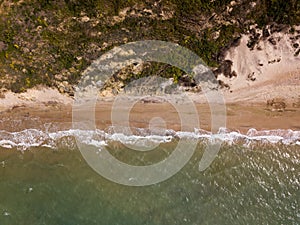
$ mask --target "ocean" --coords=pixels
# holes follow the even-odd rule
[[[0,131],[0,225],[76,225],[140,225],[211,224],[215,225],[266,224],[300,224],[300,131],[284,130],[258,131],[251,129],[244,135],[234,131],[221,130],[218,137],[223,141],[221,148],[209,167],[203,171],[199,171],[199,163],[206,147],[212,140],[212,136],[202,130],[189,133],[170,131],[161,136],[149,134],[144,130],[134,135],[129,136],[123,133],[116,134],[111,131],[93,131],[66,130],[52,131],[33,129],[29,129],[17,132]],[[93,170],[85,160],[77,146],[76,135],[81,137],[85,144],[100,148],[105,148],[116,158],[131,165],[144,166],[159,162],[170,155],[178,143],[182,138],[186,143],[197,141],[196,149],[186,165],[170,178],[155,184],[144,186],[129,186],[112,182]],[[150,145],[154,143],[156,147],[150,151],[132,151],[127,145]]]

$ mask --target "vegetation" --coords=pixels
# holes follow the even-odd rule
[[[271,22],[274,22],[293,25],[295,24],[299,24],[300,20],[300,1],[296,0],[288,0],[290,1],[282,0],[262,0],[261,3],[261,11],[258,12],[258,17],[256,21],[261,26],[263,26]]]
[[[273,22],[291,25],[300,24],[300,2],[296,0],[287,1],[281,0],[256,0],[256,6],[249,7],[250,0],[237,1],[236,5],[229,0],[220,1],[202,0],[164,0],[160,1],[152,0],[143,1],[139,0],[57,0],[53,1],[45,0],[35,0],[23,1],[11,0],[9,1],[0,1],[0,86],[18,92],[24,91],[39,84],[57,87],[66,80],[70,85],[76,84],[82,73],[92,61],[111,48],[132,41],[152,39],[169,41],[177,43],[190,49],[199,55],[209,66],[217,67],[223,59],[223,52],[237,40],[241,34],[249,29],[249,25],[256,23],[263,27]],[[157,63],[152,63],[139,76],[144,76],[152,73],[167,77],[173,77],[176,82],[184,74],[175,68]]]

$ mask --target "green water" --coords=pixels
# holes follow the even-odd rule
[[[0,225],[77,225],[118,225],[140,225],[147,224],[152,225],[197,224],[233,224],[300,224],[300,146],[273,145],[267,144],[249,148],[237,145],[231,146],[223,146],[218,156],[207,170],[203,172],[198,172],[198,164],[203,152],[200,145],[190,162],[177,174],[168,180],[158,184],[146,187],[135,187],[123,186],[109,181],[99,175],[91,169],[83,159],[79,151],[63,149],[53,150],[45,148],[31,148],[23,153],[12,149],[0,149],[0,209]]]

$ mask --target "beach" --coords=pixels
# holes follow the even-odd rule
[[[253,83],[250,87],[245,79],[245,87],[240,88],[233,91],[221,89],[220,92],[224,99],[224,105],[221,106],[226,108],[226,128],[243,133],[246,133],[249,129],[254,128],[258,130],[287,129],[300,130],[300,72],[294,71],[274,77],[266,81]],[[76,111],[76,107],[73,107],[74,98],[61,94],[57,90],[46,88],[38,88],[19,94],[15,94],[10,92],[6,92],[4,97],[0,98],[0,108],[1,118],[0,129],[14,131],[38,127],[46,123],[55,123],[65,129],[72,129],[72,110]],[[145,96],[141,96],[133,106],[130,112],[130,127],[136,127],[147,128],[152,118],[159,117],[165,121],[167,128],[177,131],[181,130],[180,113],[176,109],[173,103],[162,97],[162,101],[158,101],[152,96],[149,101],[144,101]],[[207,131],[211,130],[211,108],[214,103],[208,103],[203,94],[199,93],[187,93],[187,97],[197,109],[196,115],[199,119],[199,124],[194,128],[200,128]],[[86,113],[91,113],[95,110],[95,120],[98,129],[105,129],[112,125],[111,120],[111,115],[114,105],[115,97],[99,97],[96,106]],[[13,121],[22,121],[19,126],[12,125]],[[275,99],[274,106],[267,103]],[[31,118],[35,122],[30,122]],[[284,107],[279,105],[283,103]],[[176,103],[179,105],[183,103]]]
[[[22,106],[1,112],[0,133],[0,193],[0,217],[3,224],[48,224],[55,223],[64,225],[78,223],[86,225],[110,224],[133,225],[146,224],[150,225],[199,224],[263,224],[268,223],[297,224],[300,218],[299,205],[299,137],[299,109],[287,109],[283,112],[273,112],[267,109],[265,104],[227,104],[227,129],[220,130],[216,137],[224,140],[220,150],[210,166],[204,171],[199,171],[199,164],[208,145],[213,142],[214,135],[208,133],[210,114],[208,105],[198,103],[196,106],[201,117],[200,121],[203,129],[188,133],[181,132],[176,110],[166,103],[139,103],[132,111],[130,124],[133,128],[149,127],[149,119],[154,115],[165,119],[168,128],[178,132],[169,131],[159,136],[145,130],[138,130],[139,134],[134,135],[117,133],[110,130],[110,114],[112,102],[100,102],[96,109],[97,132],[72,130],[72,105],[51,104],[34,107]],[[152,165],[169,157],[180,140],[189,144],[197,140],[197,145],[188,163],[176,174],[160,183],[139,187],[127,186],[111,181],[93,170],[78,149],[78,137],[85,143],[97,148],[99,157],[104,150],[109,151],[113,156],[129,165],[142,166]],[[149,151],[139,152],[132,150],[133,146],[142,148],[156,146]],[[23,223],[24,218],[30,214],[29,218]],[[112,169],[113,164],[106,169]]]
[[[249,80],[247,76],[225,81],[231,85],[218,90],[218,99],[208,99],[200,92],[182,92],[186,97],[167,96],[142,96],[133,99],[125,96],[124,101],[111,93],[107,95],[99,94],[94,106],[87,100],[77,104],[76,98],[60,93],[56,89],[40,86],[23,93],[2,92],[0,99],[0,192],[5,194],[0,196],[0,219],[3,223],[20,225],[27,215],[32,215],[25,221],[34,224],[50,224],[57,220],[57,224],[147,224],[151,225],[198,224],[298,224],[300,216],[299,207],[299,192],[300,100],[300,72],[295,64],[296,70],[290,68],[284,73],[266,69],[265,78]],[[184,147],[181,155],[177,155],[176,160],[186,157],[187,161],[182,164],[179,160],[168,165],[172,168],[180,168],[172,174],[157,181],[155,180],[169,168],[164,167],[152,174],[147,170],[139,176],[123,169],[118,172],[116,164],[109,161],[100,161],[106,152],[131,168],[142,168],[168,161],[174,153],[180,143]],[[201,161],[214,153],[206,169],[200,169]],[[209,147],[214,146],[215,142],[220,143],[218,151],[214,152]],[[107,165],[102,172],[96,169],[98,165]],[[106,175],[107,171],[117,176],[118,180]],[[224,119],[222,123],[213,123],[219,117]],[[92,155],[87,159],[87,153]]]
[[[274,0],[270,1],[158,0],[103,1],[61,0],[54,1],[42,0],[20,1],[0,0],[0,225],[219,225],[264,224],[299,225],[300,213],[300,1]]]
[[[276,82],[271,82],[267,85],[238,91],[222,90],[225,101],[226,113],[226,125],[211,133],[211,107],[218,107],[212,103],[208,104],[203,97],[191,92],[188,95],[196,109],[200,124],[192,124],[188,132],[182,126],[181,115],[172,104],[148,96],[146,100],[139,100],[130,110],[128,119],[130,130],[122,128],[123,123],[112,124],[111,114],[115,109],[114,98],[99,98],[94,108],[77,108],[73,106],[74,99],[60,93],[53,89],[42,88],[30,90],[26,93],[16,94],[8,92],[5,97],[0,99],[0,192],[5,194],[0,195],[0,219],[3,224],[69,224],[144,224],[154,225],[195,224],[297,224],[300,218],[299,205],[299,182],[300,108],[298,104],[298,86],[290,80],[298,80],[293,77],[277,86]],[[107,151],[115,158],[129,165],[145,167],[163,161],[171,156],[179,142],[189,145],[196,142],[193,153],[182,169],[172,176],[160,182],[140,187],[123,185],[92,169],[89,161],[84,160],[83,147],[92,148],[96,151],[94,158],[102,156],[103,151]],[[207,147],[214,143],[216,139],[223,141],[210,166],[203,171],[199,171],[199,164],[207,151]],[[86,130],[84,126],[74,129],[72,117],[76,113],[88,118],[95,116],[95,130]],[[135,179],[134,175],[122,171],[119,175],[129,183]],[[263,89],[273,95],[268,98],[257,96],[256,92]],[[118,105],[119,114],[126,109],[126,105]],[[114,165],[109,164],[105,171],[113,171]],[[145,149],[138,153],[135,149]],[[284,101],[284,108],[279,102]],[[29,218],[23,221],[30,214]]]
[[[272,111],[263,103],[259,104],[258,103],[246,105],[230,103],[226,105],[227,112],[226,117],[226,126],[229,130],[238,131],[245,134],[249,129],[254,128],[258,130],[289,129],[296,130],[300,130],[300,108],[288,107],[284,112]],[[0,112],[2,119],[0,125],[0,130],[19,131],[23,129],[38,128],[47,123],[52,123],[63,129],[72,129],[72,107],[68,105],[53,104],[55,105],[41,105],[37,107],[17,106],[12,109]],[[166,122],[167,128],[177,131],[181,130],[181,123],[178,114],[172,105],[167,103],[139,103],[132,109],[131,116],[130,126],[135,127],[147,128],[152,117],[160,117]],[[96,123],[98,129],[105,129],[112,125],[111,118],[112,102],[99,102],[96,108]],[[209,105],[197,103],[196,106],[198,112],[200,123],[198,128],[209,131],[211,127],[210,122],[211,117],[210,112]],[[14,126],[14,121],[21,121],[18,126]]]

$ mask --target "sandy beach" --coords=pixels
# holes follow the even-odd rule
[[[277,74],[278,75],[270,76],[268,80],[256,81],[249,85],[245,79],[244,84],[240,84],[240,88],[233,88],[233,90],[220,90],[224,97],[226,109],[226,128],[245,133],[252,127],[258,130],[285,129],[300,130],[300,73],[298,70],[293,72]],[[24,93],[17,94],[10,92],[6,92],[0,99],[0,130],[19,131],[24,129],[44,127],[44,124],[50,124],[57,129],[68,129],[72,128],[72,110],[73,98],[66,95],[60,94],[56,89],[43,88],[39,87],[28,91]],[[164,122],[164,128],[176,130],[182,130],[180,116],[174,107],[169,102],[149,102],[137,102],[131,110],[129,118],[129,123],[131,127],[135,127],[148,128],[152,118],[161,118]],[[198,93],[188,93],[189,98],[193,101],[197,109],[200,125],[195,127],[210,131],[211,127],[211,115],[210,106],[206,101],[204,96]],[[97,128],[101,129],[105,129],[112,125],[111,120],[111,116],[114,98],[100,98],[97,103],[95,114]]]
[[[2,0],[0,4],[0,225],[116,225],[216,225],[271,224],[300,225],[300,14],[300,0],[232,0],[228,1],[202,0],[106,0],[102,1],[66,0]]]
[[[284,111],[273,111],[267,107],[266,103],[248,102],[243,104],[239,103],[230,103],[226,104],[226,127],[231,130],[239,131],[245,134],[250,128],[254,128],[258,130],[285,129],[300,130],[300,108],[289,104]],[[72,104],[65,104],[49,101],[50,102],[35,104],[27,104],[16,105],[9,109],[4,110],[0,112],[1,117],[0,126],[0,130],[15,131],[20,131],[26,129],[38,129],[45,128],[44,124],[48,124],[53,129],[72,129]],[[143,103],[139,102],[133,107],[130,113],[130,126],[144,128],[148,128],[152,118],[160,118],[165,121],[166,129],[172,129],[176,131],[181,130],[181,125],[178,113],[174,107],[168,103]],[[96,107],[96,111],[95,115],[97,128],[101,129],[105,129],[111,126],[111,114],[113,101],[99,101]],[[195,103],[198,112],[200,123],[200,128],[209,131],[211,128],[211,112],[208,104],[200,103]]]

